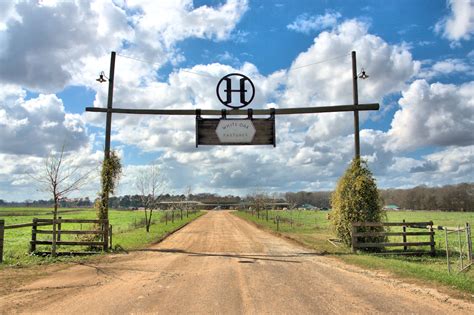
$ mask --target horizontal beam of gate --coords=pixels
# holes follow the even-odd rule
[[[379,109],[379,103],[369,103],[371,104],[347,105],[326,106],[318,107],[281,108],[274,108],[274,115],[304,114],[322,113],[335,112],[343,112],[377,110]],[[137,114],[160,115],[198,115],[198,109],[138,109],[114,108],[86,107],[86,111],[93,112],[97,112],[127,114]],[[222,116],[222,110],[200,109],[200,115]],[[226,116],[233,115],[248,115],[248,110],[226,110]],[[272,110],[270,109],[253,109],[253,115],[272,115]]]

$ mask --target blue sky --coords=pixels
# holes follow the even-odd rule
[[[349,104],[352,100],[350,51],[357,50],[359,72],[363,67],[371,77],[359,82],[359,102],[380,102],[380,111],[361,114],[362,155],[367,159],[381,188],[410,187],[423,184],[433,186],[474,181],[474,87],[473,2],[468,0],[383,1],[253,1],[249,0],[205,1],[55,1],[0,2],[0,159],[4,167],[0,173],[0,199],[14,200],[49,198],[29,175],[41,173],[43,159],[65,146],[69,162],[85,172],[99,165],[103,155],[105,118],[103,114],[83,112],[86,106],[105,107],[108,87],[95,81],[101,70],[108,74],[110,51],[117,51],[114,106],[130,108],[222,108],[214,93],[218,79],[229,72],[239,72],[251,77],[258,89],[252,108],[319,106]],[[112,144],[122,157],[124,170],[118,194],[137,193],[136,178],[152,163],[160,166],[170,192],[181,193],[189,186],[193,191],[243,195],[257,191],[276,192],[332,189],[353,156],[352,113],[277,117],[277,147],[194,147],[194,118],[114,115]],[[98,188],[98,178],[72,196],[86,195],[94,197]]]

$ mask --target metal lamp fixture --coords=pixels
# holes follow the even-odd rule
[[[360,74],[359,73],[358,78],[362,79],[366,79],[370,76],[368,75],[367,75],[363,67],[362,70]]]
[[[99,74],[99,78],[95,80],[101,83],[108,81],[105,79],[108,79],[103,71]]]

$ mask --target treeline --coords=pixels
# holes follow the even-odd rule
[[[12,207],[37,207],[35,208],[43,207],[41,208],[51,207],[55,204],[53,199],[45,200],[27,200],[20,202],[8,202],[4,200],[0,199],[0,206],[7,207],[5,206]],[[65,199],[60,200],[59,206],[63,208],[87,208],[93,206],[93,201],[90,200],[88,196],[84,198]]]
[[[328,191],[312,192],[307,192],[301,191],[296,193],[290,192],[285,193],[285,199],[289,204],[290,208],[295,208],[302,205],[307,204],[320,208],[330,208],[330,198],[332,192]]]
[[[474,183],[463,183],[456,185],[448,185],[441,187],[435,187],[419,186],[409,189],[393,189],[381,190],[381,195],[385,204],[393,204],[398,206],[403,209],[426,210],[457,211],[462,211],[467,212],[474,211]]]
[[[417,210],[428,210],[457,211],[470,212],[474,211],[474,183],[463,183],[455,185],[448,185],[440,187],[430,187],[423,185],[408,189],[385,189],[379,190],[383,205],[396,205],[402,209]],[[319,208],[330,207],[331,192],[327,191],[321,192],[308,192],[286,193],[285,196],[290,205],[294,204],[299,205],[306,204],[310,204]]]
[[[408,189],[388,189],[380,190],[380,194],[384,205],[396,205],[402,209],[421,210],[459,211],[470,212],[474,211],[474,183],[462,183],[455,185],[448,185],[441,187],[435,187],[419,186]],[[277,195],[263,194],[263,199],[268,199],[269,202],[287,202],[290,208],[295,208],[307,204],[321,208],[330,208],[331,191],[310,192],[302,192],[289,192]],[[183,194],[179,195],[163,194],[158,199],[162,201],[182,201],[186,200],[199,201],[204,203],[219,204],[231,204],[247,202],[253,202],[257,195],[243,197],[230,195],[225,196],[209,193],[200,193],[187,196]],[[117,209],[139,208],[143,206],[141,195],[127,195],[123,196],[112,196],[109,200],[109,207]],[[25,207],[49,207],[53,204],[53,200],[27,200],[23,202],[7,202],[0,199],[0,206]],[[92,207],[95,202],[87,197],[85,198],[66,199],[60,201],[60,206],[64,208],[77,207]]]
[[[220,196],[216,194],[206,193],[202,193],[198,194],[190,194],[188,197],[183,194],[178,195],[164,194],[159,196],[158,200],[162,201],[175,202],[188,200],[199,201],[205,203],[219,203],[224,204],[229,203],[234,204],[246,200],[246,199],[239,196],[234,196],[230,195],[224,196]],[[143,207],[143,200],[140,195],[136,194],[135,195],[113,196],[109,197],[109,208],[122,209]],[[0,199],[0,206],[19,207],[51,207],[54,203],[53,199],[47,200],[28,200],[21,202],[8,202]],[[95,200],[91,200],[87,197],[81,198],[64,199],[60,201],[60,208],[70,208],[93,207]]]

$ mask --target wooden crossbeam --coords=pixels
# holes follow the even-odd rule
[[[157,115],[194,115],[194,116],[198,114],[212,116],[222,116],[222,110],[201,109],[203,110],[193,109],[141,109],[119,108],[86,107],[86,111],[91,112],[113,113],[124,114],[134,114]],[[338,105],[332,106],[310,107],[286,108],[274,108],[274,115],[308,114],[338,112],[365,111],[374,110],[378,110],[380,106],[378,103],[368,103],[370,104],[348,105]],[[248,110],[244,109],[245,110],[228,110],[225,112],[227,116],[243,116],[248,115]],[[253,109],[253,115],[272,115],[272,110],[270,109]]]

